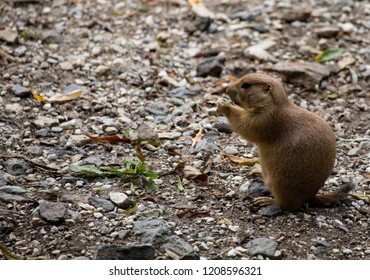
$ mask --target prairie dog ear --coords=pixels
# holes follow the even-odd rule
[[[267,84],[265,87],[265,91],[266,93],[270,93],[272,90],[272,85],[271,84]]]

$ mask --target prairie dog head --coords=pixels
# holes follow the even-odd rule
[[[281,83],[277,80],[269,76],[263,74],[259,74],[253,73],[244,76],[238,80],[232,83],[227,89],[227,93],[235,104],[247,110],[254,110],[260,112],[264,111],[264,110],[273,108],[275,106],[282,106],[288,103],[288,98],[287,98],[283,87]]]

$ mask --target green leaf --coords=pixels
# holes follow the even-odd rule
[[[132,187],[145,187],[148,192],[154,192],[157,186],[154,180],[158,178],[158,176],[155,172],[151,171],[151,167],[149,164],[141,162],[138,158],[133,157],[124,158],[123,162],[123,167],[98,167],[91,165],[86,164],[80,165],[70,165],[69,168],[70,171],[84,176],[91,177],[103,177],[114,176],[123,177],[126,182],[130,182]]]
[[[132,207],[129,209],[123,212],[124,214],[129,215],[135,214],[137,210],[137,204],[135,200],[133,200],[132,203]]]
[[[338,95],[337,93],[333,93],[329,95],[325,98],[331,99],[335,99],[339,96]]]
[[[335,59],[339,57],[343,54],[343,49],[341,48],[332,48],[321,52],[315,57],[315,61],[320,62],[324,62]]]
[[[350,74],[351,74],[352,84],[357,84],[358,82],[358,74],[353,68],[349,68]]]
[[[178,189],[180,192],[184,191],[184,189],[180,176],[178,176]]]
[[[154,181],[155,180],[149,179],[147,183],[146,188],[147,192],[151,193],[155,191],[156,189],[156,185]]]
[[[70,165],[69,168],[69,170],[76,173],[80,173],[89,176],[99,176],[104,175],[104,171],[103,173],[101,170],[94,166],[90,165]]]

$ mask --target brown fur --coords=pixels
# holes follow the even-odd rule
[[[311,202],[316,206],[320,206],[321,200],[326,206],[332,200],[337,200],[340,191],[322,195],[316,195],[331,173],[333,168],[336,155],[336,141],[331,127],[319,116],[302,108],[297,106],[288,99],[282,85],[278,80],[262,74],[248,74],[230,85],[227,91],[235,105],[223,98],[218,104],[218,111],[227,117],[233,130],[242,137],[258,146],[263,177],[266,185],[275,197],[272,203],[279,205],[283,210],[294,211],[299,210],[305,202]]]

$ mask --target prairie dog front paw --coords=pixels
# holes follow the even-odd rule
[[[217,112],[220,114],[226,114],[229,109],[231,105],[231,102],[228,100],[224,98],[219,98],[217,101]]]

